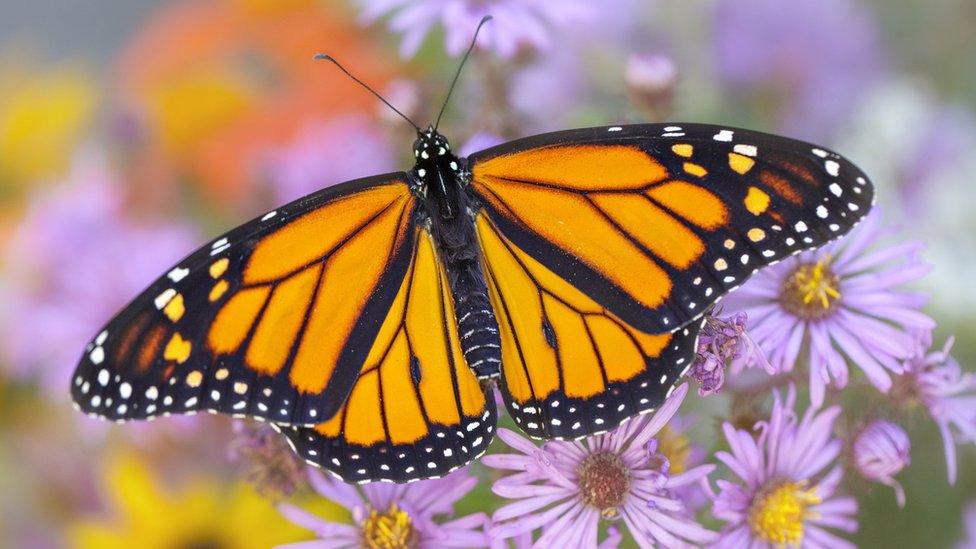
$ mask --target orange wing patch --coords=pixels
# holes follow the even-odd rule
[[[661,164],[635,147],[630,146],[574,145],[570,146],[556,146],[530,150],[516,154],[499,156],[477,164],[474,173],[476,179],[487,177],[552,184],[576,190],[590,190],[596,188],[611,190],[635,190],[667,178],[667,172]]]
[[[547,147],[491,158],[474,165],[473,185],[501,214],[577,258],[649,310],[660,306],[671,296],[672,284],[667,268],[686,270],[704,253],[705,244],[693,229],[713,230],[727,223],[730,214],[719,197],[702,187],[680,180],[670,180],[664,167],[647,154],[632,146],[579,145]],[[696,176],[706,175],[693,167],[690,171]],[[692,154],[690,148],[678,151]]]
[[[342,437],[347,444],[365,447],[381,444],[406,445],[431,436],[435,428],[459,428],[462,424],[481,419],[487,409],[484,391],[464,361],[457,332],[453,303],[443,266],[438,260],[432,238],[425,230],[417,229],[415,257],[377,336],[369,351],[368,357],[346,403],[334,417],[316,427],[316,433],[331,438]]]
[[[563,394],[569,397],[585,399],[604,393],[611,384],[628,381],[644,371],[648,360],[658,357],[672,338],[671,334],[645,334],[626,324],[513,244],[481,213],[476,220],[479,240],[482,247],[485,273],[500,331],[502,346],[503,379],[512,398],[519,404],[539,402],[554,394]]]
[[[406,184],[391,184],[338,199],[283,226],[259,242],[244,267],[243,286],[222,304],[207,334],[207,345],[215,355],[230,355],[243,351],[245,366],[260,374],[275,375],[288,365],[291,385],[301,393],[322,393],[332,377],[333,371],[370,297],[388,266],[390,259],[405,242],[405,221],[412,213],[414,203]],[[210,294],[211,300],[220,300],[227,291],[227,280],[219,279]],[[210,268],[211,277],[219,278],[227,268],[218,259]]]

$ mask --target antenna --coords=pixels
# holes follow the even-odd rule
[[[352,74],[342,65],[335,59],[328,54],[318,53],[313,56],[315,60],[331,62],[350,78],[371,93],[392,110],[404,119],[420,133],[421,131],[420,127],[404,114],[396,108],[371,87]]]
[[[455,86],[458,80],[462,70],[468,58],[475,46],[478,35],[483,25],[492,19],[492,15],[487,15],[480,20],[470,44],[460,63],[451,83],[447,94],[435,122],[434,128],[435,132],[439,126],[439,122],[445,110]]]

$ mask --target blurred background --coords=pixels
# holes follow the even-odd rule
[[[121,427],[90,420],[71,410],[68,376],[86,342],[113,313],[165,269],[199,244],[261,212],[332,183],[410,166],[411,129],[333,67],[311,60],[319,50],[335,56],[419,123],[433,119],[457,64],[457,55],[486,8],[496,16],[445,114],[442,131],[466,152],[512,137],[578,126],[665,120],[718,123],[775,132],[828,145],[856,161],[875,180],[887,220],[929,244],[924,256],[934,267],[924,284],[941,337],[957,333],[956,355],[965,370],[976,370],[976,192],[976,3],[966,0],[895,2],[880,0],[698,0],[683,2],[611,0],[592,6],[581,2],[553,3],[545,17],[523,21],[517,0],[480,1],[426,0],[411,18],[388,14],[395,1],[252,0],[5,2],[0,9],[0,547],[262,547],[306,538],[309,534],[281,518],[273,506],[278,497],[305,498],[304,491],[268,494],[267,485],[286,486],[295,471],[267,465],[275,457],[262,433],[222,418],[192,417]],[[866,547],[951,547],[963,536],[963,508],[976,497],[976,452],[962,448],[958,483],[947,490],[941,441],[932,424],[921,417],[910,427],[914,463],[900,478],[910,497],[902,510],[887,491],[866,488],[856,495],[862,508],[856,541]],[[487,486],[461,503],[466,510],[486,510]],[[718,423],[707,411],[697,417],[705,431]],[[310,501],[325,513],[342,514],[322,501]]]

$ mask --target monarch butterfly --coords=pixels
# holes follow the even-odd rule
[[[189,255],[147,288],[87,345],[72,382],[73,401],[87,414],[120,421],[204,410],[260,419],[277,426],[303,458],[349,481],[387,480],[400,482],[443,475],[484,453],[497,422],[493,386],[498,385],[509,413],[527,434],[541,438],[577,438],[608,430],[637,414],[652,411],[668,396],[692,362],[704,312],[757,269],[845,234],[872,206],[874,189],[857,166],[833,152],[798,141],[751,131],[699,124],[649,124],[569,130],[520,139],[460,158],[434,125],[422,130],[417,125],[414,169],[360,179],[319,191],[247,222]]]

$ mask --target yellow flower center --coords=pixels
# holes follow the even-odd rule
[[[606,519],[611,520],[619,517],[619,508],[623,503],[629,491],[632,479],[630,471],[626,465],[616,454],[602,452],[592,454],[584,459],[577,470],[580,496],[583,502],[600,510],[601,516]]]
[[[373,508],[363,525],[363,537],[365,546],[372,549],[410,549],[419,547],[419,536],[413,525],[409,515],[393,503],[385,513],[379,513]]]
[[[810,517],[807,511],[809,506],[819,504],[821,500],[812,489],[808,489],[805,481],[797,483],[790,481],[782,481],[769,484],[757,494],[748,512],[748,522],[755,536],[781,547],[786,546],[799,546],[803,536],[804,521]]]
[[[659,432],[656,437],[659,444],[658,451],[668,459],[670,466],[669,471],[671,475],[677,475],[686,472],[691,451],[691,446],[689,438],[675,431],[667,426],[664,426]]]
[[[837,302],[841,297],[839,289],[839,277],[830,270],[829,265],[832,258],[828,255],[817,262],[801,264],[796,269],[784,282],[781,289],[780,298],[781,305],[789,312],[804,319],[818,320],[827,316],[833,312]]]

